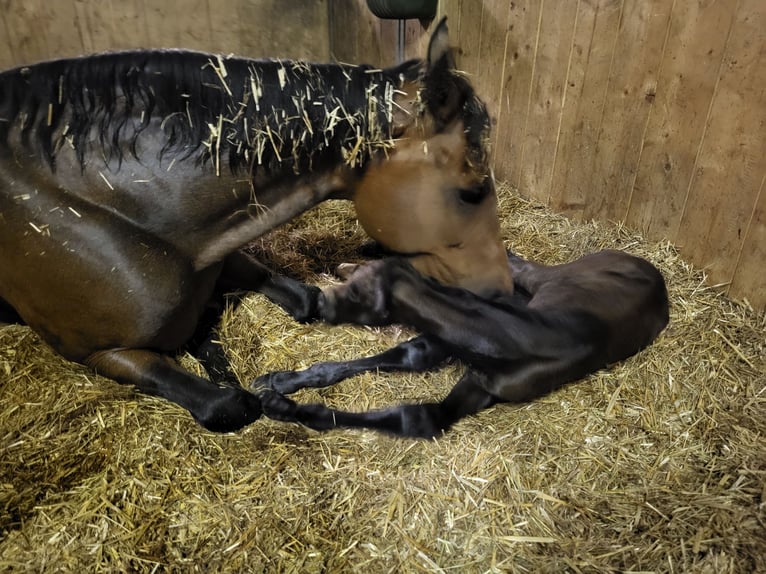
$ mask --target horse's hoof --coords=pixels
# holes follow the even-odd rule
[[[195,413],[195,417],[198,423],[208,430],[221,433],[237,431],[257,420],[262,416],[263,410],[260,397],[241,388],[223,388],[219,398],[207,404],[204,412]]]

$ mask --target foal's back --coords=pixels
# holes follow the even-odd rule
[[[532,295],[528,307],[547,313],[558,311],[584,312],[598,319],[607,330],[605,354],[609,363],[628,357],[652,342],[667,324],[669,319],[667,290],[661,273],[648,261],[617,250],[606,250],[590,254],[570,263],[548,266],[522,260],[514,256],[509,257],[515,284]]]

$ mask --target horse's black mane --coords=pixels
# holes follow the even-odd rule
[[[104,159],[122,161],[126,153],[139,157],[141,133],[152,123],[160,124],[166,138],[160,156],[173,152],[174,159],[193,156],[202,161],[212,161],[217,169],[226,164],[233,170],[263,166],[265,170],[285,169],[285,161],[298,173],[329,156],[353,165],[362,163],[374,149],[388,143],[393,92],[405,80],[416,80],[422,72],[420,61],[410,61],[389,70],[374,70],[369,67],[334,64],[313,64],[283,60],[254,60],[179,50],[157,50],[108,53],[94,56],[51,61],[0,73],[0,146],[7,146],[12,128],[19,127],[23,146],[37,150],[54,167],[57,150],[68,141],[74,148],[84,168],[89,139],[97,138]]]

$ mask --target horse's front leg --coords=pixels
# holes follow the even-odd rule
[[[235,431],[257,420],[263,414],[259,397],[240,387],[221,387],[212,382],[186,371],[170,358],[152,351],[137,349],[115,349],[93,353],[83,362],[101,375],[113,379],[120,383],[133,385],[143,393],[162,397],[183,407],[206,429],[217,432],[228,432]]]
[[[186,343],[183,348],[198,360],[207,373],[211,381],[221,385],[237,384],[238,379],[232,369],[219,335],[218,330],[223,314],[227,307],[234,309],[240,305],[245,292],[231,293],[223,293],[217,288],[203,311],[192,336]]]
[[[309,322],[318,318],[318,300],[320,289],[275,273],[249,255],[242,251],[236,251],[226,257],[218,284],[219,288],[226,291],[242,290],[262,293],[273,302],[281,307],[295,319],[300,322]]]
[[[313,429],[322,431],[338,428],[366,428],[400,436],[427,438],[438,436],[462,418],[492,406],[499,400],[484,389],[486,375],[469,369],[444,400],[438,403],[406,404],[390,408],[365,412],[348,412],[328,408],[321,404],[300,404],[275,392],[264,392],[261,396],[265,415],[274,419],[289,422],[296,422]]]
[[[281,394],[288,394],[307,387],[317,388],[330,386],[353,376],[372,370],[384,372],[403,371],[421,372],[437,366],[447,359],[448,353],[438,341],[424,336],[419,336],[376,355],[348,361],[333,361],[317,363],[301,371],[280,371],[269,373],[258,378],[250,385],[254,389],[268,387]]]
[[[190,341],[185,345],[185,349],[199,360],[213,382],[224,384],[235,379],[224,349],[218,338],[217,330],[222,315],[227,305],[237,306],[241,302],[244,292],[260,292],[287,311],[296,321],[307,322],[317,318],[317,299],[320,292],[318,288],[276,274],[244,252],[238,251],[228,256],[224,261],[221,273],[212,296],[204,312]]]

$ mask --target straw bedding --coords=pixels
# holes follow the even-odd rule
[[[671,324],[652,347],[625,362],[527,405],[500,405],[465,420],[437,441],[406,440],[360,431],[315,432],[296,426],[261,419],[243,432],[221,436],[204,431],[180,408],[122,387],[57,357],[25,327],[0,326],[0,571],[271,572],[766,572],[766,395],[764,391],[766,316],[719,296],[668,244],[648,242],[629,230],[612,225],[574,223],[501,187],[499,191],[504,238],[519,254],[545,262],[561,262],[604,247],[617,247],[648,258],[665,273],[671,300]],[[222,334],[235,370],[244,381],[270,370],[304,367],[318,360],[350,358],[378,351],[412,335],[395,326],[383,329],[297,324],[256,294],[225,316]],[[252,246],[261,257],[295,277],[326,284],[337,262],[356,260],[363,237],[347,204],[330,202]],[[357,410],[442,396],[459,377],[460,365],[425,374],[365,375],[328,389],[299,392],[297,398]]]

